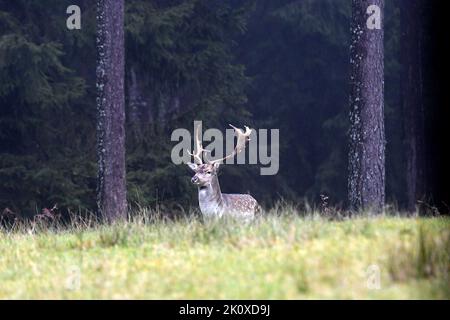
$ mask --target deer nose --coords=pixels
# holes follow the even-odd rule
[[[197,176],[193,176],[191,180],[192,183],[197,183],[198,181],[198,177]]]

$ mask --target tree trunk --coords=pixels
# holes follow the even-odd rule
[[[379,213],[384,206],[385,196],[385,144],[384,121],[384,51],[383,40],[384,0],[352,0],[351,42],[350,53],[351,70],[350,87],[350,122],[349,175],[348,183],[349,191],[349,202],[352,210],[365,209],[372,209]],[[368,20],[371,15],[367,13],[369,5],[376,5],[380,10],[380,16],[381,21],[380,28],[369,29]]]
[[[127,213],[126,190],[125,159],[125,110],[124,87],[124,4],[123,0],[97,0],[97,7],[97,129],[98,176],[97,197],[97,203],[100,216],[111,222],[117,219],[126,217]]]
[[[425,123],[423,100],[422,77],[421,41],[422,33],[421,23],[422,19],[421,14],[421,0],[403,0],[401,8],[401,60],[403,64],[402,75],[402,96],[404,127],[404,133],[406,149],[406,174],[407,208],[410,211],[414,211],[418,200],[425,200],[426,173],[425,148]]]

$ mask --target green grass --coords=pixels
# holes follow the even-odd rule
[[[304,217],[292,214],[272,214],[255,224],[245,225],[231,222],[203,223],[194,218],[173,222],[158,219],[144,223],[143,219],[112,225],[82,226],[79,222],[70,228],[41,228],[22,227],[12,231],[0,230],[0,298],[17,299],[64,299],[68,298],[83,299],[330,299],[450,299],[449,271],[450,265],[450,218],[361,217],[339,221],[330,221],[312,214]],[[379,270],[379,288],[371,286],[377,278]]]

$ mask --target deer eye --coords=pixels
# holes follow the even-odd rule
[[[212,172],[211,171],[207,171],[207,174],[211,174]]]

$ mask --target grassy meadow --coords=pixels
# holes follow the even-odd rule
[[[103,225],[81,220],[75,221],[70,227],[31,225],[0,230],[0,298],[7,299],[250,299],[450,299],[450,219],[442,217],[426,218],[410,218],[391,216],[372,217],[364,216],[333,221],[312,213],[302,215],[287,209],[270,213],[255,224],[244,225],[231,221],[203,223],[197,218],[188,218],[175,221],[153,218],[145,210],[131,221],[110,225]]]

